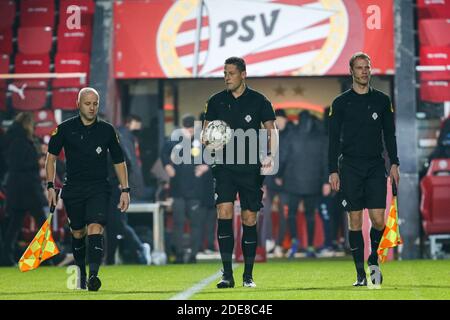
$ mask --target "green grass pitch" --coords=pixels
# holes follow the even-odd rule
[[[283,260],[272,260],[266,263],[256,263],[254,270],[254,279],[258,288],[242,288],[243,264],[238,264],[234,271],[236,287],[232,289],[215,289],[218,277],[188,298],[196,300],[300,300],[323,299],[352,300],[406,299],[446,299],[450,299],[450,260],[424,260],[387,262],[381,266],[384,278],[384,282],[380,290],[363,287],[355,288],[351,285],[355,279],[353,262],[348,258],[342,259],[322,259],[318,260],[298,259],[293,261]],[[100,277],[103,284],[99,292],[92,292],[66,289],[68,276],[66,267],[42,267],[30,272],[22,273],[16,268],[0,268],[0,300],[54,300],[59,299],[86,300],[165,300],[185,291],[218,272],[222,266],[219,261],[182,265],[148,266],[101,266]]]

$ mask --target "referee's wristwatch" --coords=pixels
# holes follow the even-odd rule
[[[127,188],[122,188],[121,190],[122,194],[124,192],[129,193],[131,189],[129,188],[131,187],[125,187]]]
[[[47,190],[50,189],[55,189],[54,184],[53,182],[47,182]]]

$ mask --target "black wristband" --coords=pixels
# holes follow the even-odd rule
[[[54,183],[52,182],[47,182],[47,190],[53,188],[54,190]]]
[[[126,187],[128,188],[123,188],[122,187],[121,192],[124,192],[129,193],[130,191],[130,187]]]

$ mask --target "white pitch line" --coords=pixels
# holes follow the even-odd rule
[[[198,283],[184,291],[173,296],[168,300],[187,300],[195,294],[199,292],[205,287],[218,278],[222,276],[222,272],[218,270],[218,272],[214,274],[209,277],[202,280]],[[233,264],[232,268],[235,269],[238,265],[239,264]]]

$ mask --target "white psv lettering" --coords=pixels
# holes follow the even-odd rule
[[[280,12],[280,8],[275,10],[271,11],[270,18],[267,18],[265,14],[263,13],[258,16],[254,15],[249,15],[245,16],[241,19],[240,26],[244,31],[239,33],[238,39],[243,42],[247,42],[252,40],[255,36],[255,32],[251,25],[256,23],[255,20],[259,18],[265,36],[270,36],[273,32]],[[220,47],[225,46],[227,38],[233,37],[237,33],[239,29],[239,23],[233,20],[227,20],[222,22],[218,26],[220,29]]]

